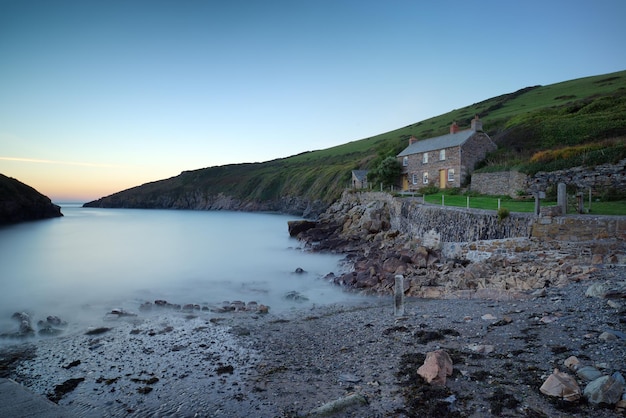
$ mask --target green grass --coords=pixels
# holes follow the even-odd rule
[[[475,209],[498,210],[498,200],[500,200],[500,207],[506,208],[511,212],[523,212],[530,213],[534,212],[535,204],[533,199],[525,200],[519,200],[508,197],[486,196],[469,196],[469,207]],[[611,215],[626,215],[626,200],[621,201],[599,202],[592,201],[591,206],[591,214]],[[462,207],[467,207],[468,196],[464,195],[448,195],[443,193],[445,206]],[[442,205],[442,193],[435,194],[425,195],[425,202],[431,204]],[[541,206],[555,206],[557,201],[545,200],[541,200]],[[573,204],[568,204],[568,213],[576,213],[575,208]],[[588,210],[590,204],[586,199],[583,206]]]

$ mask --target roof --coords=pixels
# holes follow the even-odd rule
[[[362,181],[366,180],[366,175],[367,177],[368,170],[352,170],[352,173],[354,177],[356,177],[357,180]]]
[[[462,145],[466,141],[473,135],[477,132],[476,131],[469,129],[452,134],[448,134],[423,140],[419,140],[410,145],[401,152],[398,157],[408,156],[409,155],[458,146]]]

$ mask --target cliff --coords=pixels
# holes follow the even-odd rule
[[[59,206],[52,203],[50,199],[38,192],[33,188],[15,179],[0,174],[0,224],[12,223],[58,217],[63,216]]]

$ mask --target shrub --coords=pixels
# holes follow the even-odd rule
[[[418,190],[420,194],[426,195],[439,193],[441,191],[440,190],[437,186],[433,185],[429,185],[421,188]]]
[[[504,221],[504,219],[508,218],[510,214],[510,210],[504,207],[500,207],[497,212],[498,220],[500,222]]]

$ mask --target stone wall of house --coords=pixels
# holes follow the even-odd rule
[[[471,191],[482,194],[499,196],[497,195],[516,197],[519,190],[526,193],[528,189],[529,179],[527,175],[516,171],[507,171],[503,172],[483,173],[476,173],[472,175],[471,186]]]
[[[432,151],[428,151],[428,163],[423,163],[423,153],[412,155],[407,158],[407,165],[403,167],[408,175],[409,189],[415,190],[425,186],[432,185],[439,186],[439,170],[446,170],[446,176],[448,175],[447,170],[451,168],[455,170],[452,180],[447,182],[447,187],[460,187],[461,184],[459,175],[459,171],[461,166],[460,155],[460,147],[452,147],[445,150],[445,159],[440,161],[440,150]],[[424,173],[428,173],[428,182],[424,184]]]
[[[616,164],[603,164],[592,168],[586,167],[576,167],[569,169],[550,172],[539,172],[530,180],[530,193],[536,190],[545,191],[550,187],[562,182],[568,185],[574,185],[580,189],[587,189],[591,188],[593,192],[597,192],[611,188],[618,190],[626,190],[626,159],[625,159]]]
[[[462,165],[460,170],[461,172],[461,183],[462,185],[467,175],[472,173],[476,164],[484,159],[487,153],[496,149],[497,147],[493,141],[485,134],[481,132],[477,132],[474,136],[469,139],[461,148],[461,156]]]

